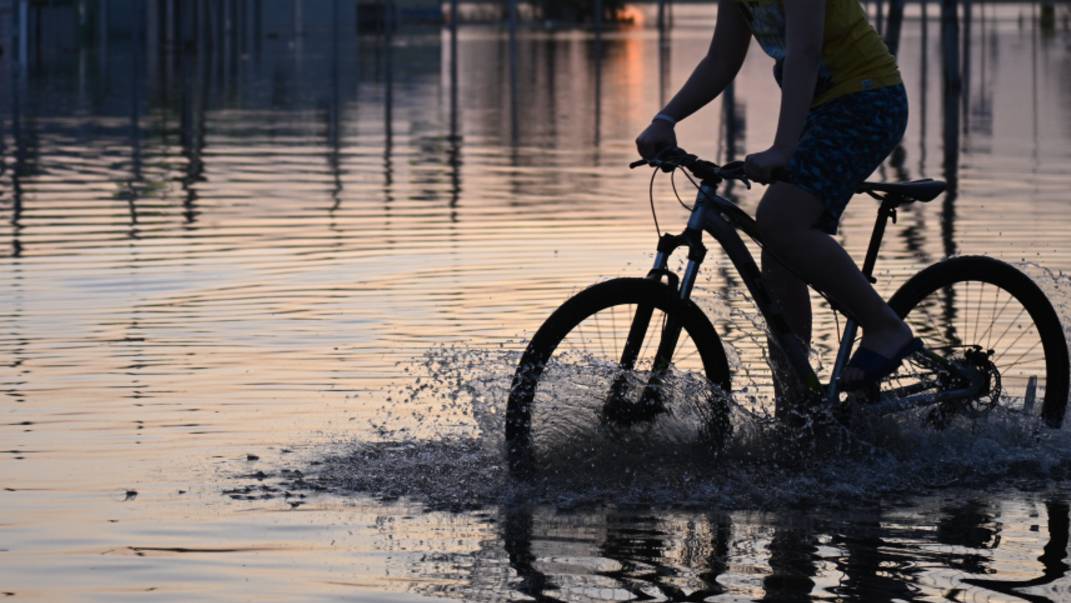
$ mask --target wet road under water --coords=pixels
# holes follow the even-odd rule
[[[525,339],[563,298],[597,279],[645,271],[656,241],[646,196],[648,173],[627,171],[635,135],[706,49],[714,16],[706,7],[678,7],[670,36],[640,28],[606,33],[522,31],[514,40],[497,28],[462,26],[455,41],[437,30],[355,39],[351,28],[311,24],[303,37],[270,31],[219,52],[133,53],[139,39],[114,41],[106,50],[46,48],[28,70],[0,61],[0,440],[0,590],[14,600],[409,600],[420,596],[486,600],[533,597],[575,600],[681,599],[841,599],[1068,600],[1067,564],[1070,439],[1000,422],[954,430],[950,436],[882,431],[881,452],[800,470],[748,464],[775,442],[761,438],[738,444],[738,465],[709,480],[671,469],[653,479],[534,492],[510,483],[501,466],[499,419],[512,366]],[[1051,31],[1038,26],[1036,6],[975,3],[969,27],[964,24],[964,96],[950,105],[942,95],[938,7],[909,7],[898,57],[912,104],[907,136],[876,178],[947,178],[954,193],[901,212],[878,261],[879,289],[889,294],[908,274],[952,254],[984,253],[1026,266],[1068,317],[1070,264],[1071,34],[1060,16]],[[778,99],[768,60],[753,48],[729,101],[718,100],[680,127],[681,146],[721,162],[763,148],[772,140]],[[708,261],[695,295],[711,313],[752,393],[768,390],[758,332],[742,328],[726,308],[747,307],[723,262]],[[860,197],[849,207],[839,239],[860,258],[874,217],[872,202]],[[676,227],[685,216],[664,184],[658,194],[661,224]],[[818,351],[828,355],[836,329],[828,313],[818,314]],[[752,212],[762,192],[735,190],[742,207]]]

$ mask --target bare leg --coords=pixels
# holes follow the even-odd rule
[[[809,348],[811,337],[812,319],[810,298],[806,283],[777,261],[771,253],[765,250],[762,254],[762,275],[768,291],[782,311],[790,329],[803,340],[804,345]],[[789,362],[772,338],[768,338],[767,347],[774,378],[775,394],[775,412],[778,417],[784,417],[790,408],[794,397],[791,388],[791,382],[782,378],[788,371]]]
[[[881,298],[843,248],[829,235],[813,227],[823,210],[821,201],[809,193],[787,183],[775,183],[769,187],[757,212],[759,229],[768,251],[805,281],[836,299],[861,324],[863,331],[862,346],[879,354],[892,357],[912,338],[911,330]],[[851,370],[844,374],[846,380],[856,380],[862,377],[859,371]],[[791,324],[793,313],[802,316],[799,310],[790,310],[786,306],[785,311]],[[781,302],[783,306],[800,303],[798,296]],[[809,308],[806,313],[809,320]]]

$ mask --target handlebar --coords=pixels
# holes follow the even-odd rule
[[[679,147],[673,147],[664,150],[652,158],[635,160],[629,164],[630,170],[645,165],[660,169],[665,172],[671,172],[680,167],[686,168],[696,177],[702,180],[719,183],[723,180],[733,180],[740,181],[749,189],[753,179],[745,173],[745,165],[743,161],[733,161],[721,166],[709,161],[703,160]],[[779,168],[771,175],[773,176],[767,184],[781,180],[787,180],[788,172],[783,168]]]

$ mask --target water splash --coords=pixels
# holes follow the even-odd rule
[[[516,365],[523,342],[504,343],[497,351],[442,345],[399,367],[407,379],[386,392],[364,439],[344,438],[314,452],[303,464],[252,475],[257,483],[226,491],[235,498],[264,499],[283,497],[293,505],[303,504],[306,492],[367,495],[382,499],[405,498],[435,508],[461,509],[522,501],[558,505],[644,503],[679,506],[716,505],[725,508],[782,508],[821,502],[858,502],[949,487],[990,487],[997,481],[1035,487],[1046,480],[1071,478],[1071,432],[1045,428],[1038,419],[998,408],[979,418],[954,418],[941,429],[934,429],[925,411],[857,417],[848,429],[832,420],[812,426],[805,434],[776,422],[767,413],[769,388],[731,345],[727,350],[737,385],[729,401],[732,435],[719,455],[712,455],[701,435],[706,380],[685,378],[668,384],[670,411],[651,424],[629,429],[606,427],[588,379],[613,370],[576,359],[556,379],[541,436],[553,453],[545,460],[541,478],[524,484],[508,477],[504,443],[506,401]],[[1062,317],[1071,314],[1071,277],[1026,261],[1016,264],[1042,287]],[[751,344],[763,337],[762,322],[725,300],[714,308],[731,319],[755,326]]]
[[[1071,433],[1044,428],[1036,419],[997,410],[978,420],[956,419],[943,430],[932,429],[923,413],[862,418],[849,431],[831,424],[815,438],[796,438],[797,433],[759,414],[734,405],[733,436],[717,459],[684,435],[688,424],[678,416],[629,434],[601,431],[596,421],[569,420],[572,431],[541,478],[526,484],[509,478],[504,456],[504,410],[517,353],[446,347],[431,350],[407,367],[413,381],[391,393],[373,430],[377,438],[335,443],[300,467],[288,467],[260,476],[259,482],[275,482],[277,494],[316,491],[342,495],[361,494],[383,499],[405,498],[432,508],[461,509],[519,502],[567,506],[608,503],[767,509],[826,502],[857,502],[948,487],[989,487],[996,479],[1026,485],[1071,477]],[[230,491],[231,496],[269,498],[261,484],[255,492]],[[576,408],[577,417],[591,409]]]

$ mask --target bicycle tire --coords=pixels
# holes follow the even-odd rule
[[[928,267],[911,278],[890,298],[889,304],[901,317],[910,320],[912,311],[916,310],[921,302],[937,292],[952,291],[955,285],[974,283],[980,288],[987,283],[1001,290],[1022,305],[1037,331],[1044,356],[1045,392],[1039,413],[1048,426],[1058,428],[1062,425],[1068,398],[1069,370],[1068,347],[1060,319],[1049,300],[1035,282],[1018,269],[1000,260],[983,256],[962,256],[945,260]],[[994,308],[997,303],[994,297]]]
[[[533,336],[519,362],[511,386],[506,415],[505,444],[510,475],[519,479],[531,478],[536,472],[532,448],[532,406],[544,369],[561,342],[585,319],[611,307],[625,305],[650,306],[679,319],[683,329],[693,341],[699,354],[706,379],[724,392],[730,392],[730,371],[721,341],[709,320],[693,301],[680,299],[675,289],[656,280],[640,278],[618,278],[591,286],[572,297],[551,314]],[[728,429],[728,406],[723,396],[710,396],[714,430],[719,439],[711,445],[719,448]]]

